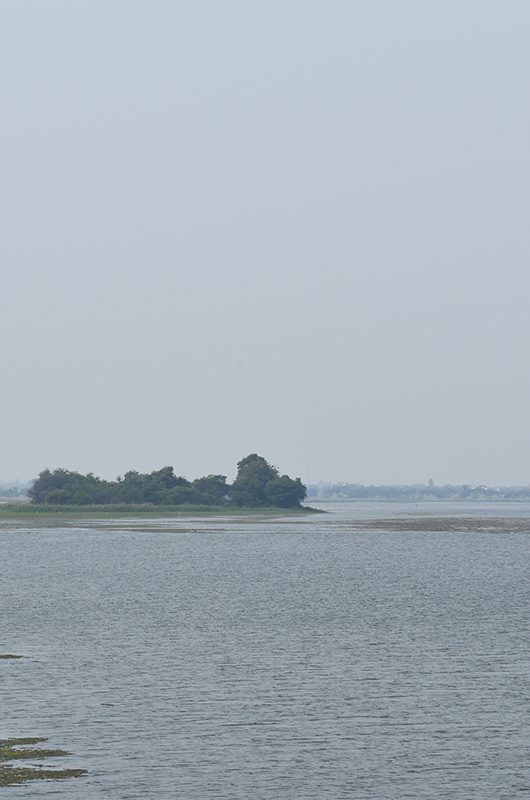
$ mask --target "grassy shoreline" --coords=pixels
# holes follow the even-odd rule
[[[120,518],[149,517],[182,518],[198,516],[227,517],[241,517],[268,516],[272,517],[298,515],[317,513],[326,513],[307,506],[295,508],[264,507],[248,508],[229,506],[181,505],[177,506],[170,506],[146,504],[62,505],[48,505],[21,503],[0,505],[0,520],[27,518],[33,519],[52,518],[76,518],[84,517],[89,519],[105,517]]]

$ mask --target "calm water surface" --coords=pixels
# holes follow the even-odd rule
[[[3,791],[6,798],[56,797],[71,800],[156,800],[163,798],[190,800],[314,800],[333,799],[500,800],[530,796],[530,636],[530,536],[525,534],[421,533],[350,530],[348,519],[431,512],[456,514],[453,506],[355,505],[333,507],[329,515],[279,520],[206,520],[139,523],[132,532],[115,523],[104,528],[4,527],[0,530],[2,565],[0,584],[0,652],[19,652],[29,657],[19,662],[0,662],[0,737],[42,735],[74,754],[56,765],[88,768],[88,777],[59,783],[35,783]],[[494,513],[530,517],[530,506],[466,506],[456,512],[484,516]]]

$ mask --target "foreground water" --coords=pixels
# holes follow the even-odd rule
[[[70,800],[182,798],[186,800],[318,800],[324,798],[498,800],[529,796],[530,537],[524,533],[465,533],[353,529],[354,519],[428,513],[530,517],[530,506],[401,506],[356,504],[332,508],[333,514],[278,520],[212,520],[102,523],[83,527],[29,527],[23,522],[1,528],[0,652],[24,653],[25,660],[0,662],[0,737],[40,735],[49,737],[49,746],[65,746],[74,754],[56,765],[88,768],[88,777],[59,783],[34,783],[3,791],[6,798],[58,797]]]

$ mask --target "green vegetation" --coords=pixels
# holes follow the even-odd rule
[[[278,470],[270,465],[264,458],[254,453],[239,461],[237,476],[230,490],[230,499],[237,506],[243,507],[256,506],[275,506],[281,508],[288,508],[299,507],[306,494],[306,490],[299,478],[293,479],[286,475],[280,476]]]
[[[46,470],[40,473],[29,492],[31,508],[36,510],[63,511],[66,507],[89,511],[101,510],[118,512],[158,512],[164,509],[175,512],[175,506],[187,511],[230,510],[240,508],[251,509],[299,509],[307,491],[299,478],[293,479],[286,475],[282,475],[262,457],[256,454],[251,454],[239,462],[236,480],[230,486],[226,481],[226,476],[212,474],[190,481],[183,477],[175,475],[173,467],[167,466],[147,474],[131,471],[113,481],[106,481],[89,473],[85,475],[64,469]],[[28,513],[28,506],[23,506],[18,513]],[[12,514],[16,506],[10,506],[9,510]]]
[[[230,505],[216,506],[183,505],[175,506],[158,506],[154,504],[105,504],[83,505],[68,504],[58,505],[36,504],[2,504],[0,508],[0,520],[12,521],[18,518],[31,519],[35,522],[57,518],[65,519],[108,518],[135,518],[139,516],[165,517],[176,519],[193,516],[205,517],[214,516],[246,517],[251,516],[272,516],[304,513],[323,513],[307,506],[283,508],[273,506],[261,507],[239,507]]]
[[[88,772],[84,769],[45,769],[39,764],[34,764],[30,767],[13,766],[10,762],[24,760],[39,761],[46,758],[58,758],[69,754],[61,749],[50,749],[35,746],[48,740],[42,737],[25,737],[16,738],[0,739],[0,787],[14,786],[33,780],[56,780],[82,776]],[[23,657],[10,654],[1,654],[0,659],[17,659]]]
[[[8,762],[19,760],[37,760],[68,755],[66,751],[58,749],[47,749],[31,746],[47,741],[44,737],[26,737],[0,740],[0,787],[12,786],[32,780],[55,780],[83,776],[87,771],[83,769],[44,769],[40,766],[26,767],[12,767]]]
[[[0,740],[0,761],[8,761],[19,759],[31,759],[57,757],[68,755],[66,751],[59,749],[25,748],[21,750],[19,747],[23,745],[30,745],[44,742],[47,739],[40,737],[29,737],[24,738]]]

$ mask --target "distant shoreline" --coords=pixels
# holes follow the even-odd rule
[[[460,496],[448,497],[334,497],[320,497],[312,496],[307,498],[309,501],[318,503],[320,505],[335,505],[348,504],[367,505],[376,503],[378,504],[399,505],[426,504],[439,505],[448,504],[469,505],[474,503],[479,504],[493,505],[498,504],[519,504],[530,503],[530,495],[518,497],[464,497]]]

